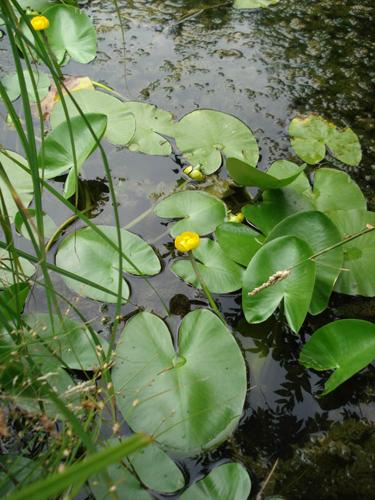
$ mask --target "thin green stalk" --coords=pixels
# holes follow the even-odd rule
[[[225,325],[226,323],[225,318],[219,310],[214,299],[213,299],[212,295],[207,286],[201,274],[197,265],[197,263],[192,251],[191,250],[188,254],[194,271],[202,289],[206,296],[208,300],[211,307],[217,315],[223,322]]]

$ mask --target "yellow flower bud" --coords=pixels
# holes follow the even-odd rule
[[[183,169],[183,174],[184,172],[187,176],[188,175],[192,172],[193,168],[192,166],[188,166]]]
[[[41,16],[36,16],[31,19],[31,24],[34,30],[37,31],[41,31],[47,29],[48,29],[50,23],[47,17],[43,16],[39,15]]]
[[[242,223],[243,222],[245,217],[244,216],[242,212],[240,212],[236,214],[230,214],[228,217],[228,222]]]
[[[183,252],[188,252],[198,247],[200,243],[200,238],[197,232],[186,231],[178,235],[175,239],[175,247],[178,251]]]
[[[192,171],[189,175],[193,180],[200,181],[204,180],[204,176],[200,170],[196,169],[194,170],[192,170]]]

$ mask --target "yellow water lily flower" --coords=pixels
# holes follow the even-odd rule
[[[38,16],[36,16],[31,19],[31,24],[34,30],[37,31],[41,31],[47,29],[49,29],[48,28],[50,24],[48,18],[44,16],[40,15]]]
[[[186,231],[178,235],[175,239],[175,247],[178,251],[183,252],[188,252],[198,247],[200,243],[200,238],[197,232]]]

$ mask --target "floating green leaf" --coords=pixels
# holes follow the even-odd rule
[[[39,313],[34,313],[26,316],[25,320],[31,329],[31,332],[25,332],[24,338],[33,339],[29,347],[29,352],[35,359],[39,357],[42,363],[47,365],[52,368],[57,365],[65,366],[71,369],[84,370],[92,370],[100,367],[100,352],[106,353],[107,349],[107,342],[101,338],[97,346],[89,331],[85,326],[65,316],[62,321],[57,315],[50,316],[49,314]],[[44,345],[48,346],[51,353],[50,357],[45,359],[45,350]]]
[[[322,327],[316,331],[302,349],[299,360],[305,367],[317,370],[335,370],[325,383],[325,387],[322,396],[331,392],[355,374],[364,368],[375,359],[375,324],[366,321],[353,319],[345,319],[332,322]]]
[[[295,180],[286,187],[281,189],[267,190],[263,192],[263,200],[259,203],[246,205],[243,209],[243,213],[250,222],[261,230],[264,234],[268,234],[274,226],[288,216],[296,212],[312,210],[315,208],[313,202],[311,188],[310,184],[306,175],[302,172],[297,176]],[[271,165],[268,171],[269,174],[278,178],[283,178],[291,176],[298,172],[299,168],[296,164],[286,161],[277,161]]]
[[[227,293],[232,292],[241,288],[242,282],[243,268],[228,257],[217,242],[211,240],[206,238],[202,238],[198,247],[193,252],[199,272],[208,288],[213,293]],[[187,259],[180,259],[173,263],[171,268],[174,273],[185,281],[197,288],[201,288],[200,283],[193,268],[191,260]]]
[[[210,174],[216,171],[220,166],[222,162],[222,155],[239,159],[255,167],[259,158],[259,152],[256,140],[251,131],[243,122],[231,115],[217,111],[204,109],[194,111],[184,116],[177,125],[175,135],[177,146],[190,163],[196,168],[199,168],[204,174]]]
[[[47,17],[50,23],[49,28],[44,32],[47,36],[50,50],[54,53],[58,64],[67,63],[67,55],[76,61],[83,64],[88,63],[94,59],[96,55],[96,31],[88,16],[78,8],[66,5],[56,5],[44,10],[43,15]]]
[[[135,132],[127,146],[132,151],[137,151],[153,155],[169,155],[172,150],[170,143],[163,137],[159,134],[169,135],[170,136],[174,134],[174,126],[173,117],[171,113],[158,108],[150,104],[139,102],[125,102],[126,110],[134,116],[136,125]]]
[[[85,228],[67,236],[59,246],[56,258],[56,262],[58,266],[83,278],[93,282],[113,292],[114,295],[67,277],[63,277],[69,287],[81,295],[105,302],[115,303],[119,285],[119,279],[122,279],[122,296],[123,302],[127,300],[130,292],[127,283],[119,274],[119,260],[118,251],[94,231],[90,228]],[[131,274],[148,276],[157,274],[160,270],[160,261],[150,246],[139,236],[122,229],[121,233],[123,260],[123,271]],[[103,226],[98,227],[117,247],[117,231],[115,227]]]
[[[45,98],[48,92],[51,83],[49,77],[45,73],[39,72],[33,72],[33,76],[35,81],[38,97],[35,94],[31,79],[30,74],[28,70],[24,70],[23,73],[27,90],[28,97],[31,102],[36,102]],[[16,72],[11,74],[7,75],[2,79],[2,83],[4,86],[10,100],[13,101],[19,98],[21,94],[18,75]]]
[[[195,483],[185,492],[181,495],[180,500],[216,500],[220,499],[241,500],[247,500],[250,494],[251,486],[251,482],[248,474],[245,468],[238,463],[228,463],[217,467],[212,471],[203,479]]]
[[[331,168],[320,168],[315,174],[313,192],[313,198],[316,209],[327,213],[338,210],[366,209],[366,200],[360,188],[351,178],[347,173]]]
[[[164,322],[154,315],[146,312],[138,314],[129,320],[121,336],[116,352],[117,361],[113,369],[112,378],[119,407],[125,419],[135,431],[142,429],[151,434],[165,447],[180,453],[190,455],[215,446],[231,434],[241,415],[247,388],[247,381],[245,365],[241,352],[234,338],[219,318],[207,309],[199,309],[187,314],[182,321],[179,332],[178,353],[174,349],[170,333]]]
[[[234,8],[239,9],[245,9],[262,8],[277,4],[280,0],[235,0],[234,4]]]
[[[164,218],[183,218],[183,220],[177,222],[171,227],[170,232],[171,236],[175,237],[180,233],[184,231],[194,231],[201,235],[204,235],[213,232],[219,224],[223,223],[226,216],[226,206],[221,200],[209,194],[202,191],[182,191],[171,195],[157,204],[153,212],[158,216]]]
[[[243,224],[229,222],[225,222],[216,228],[215,236],[220,246],[227,256],[234,261],[244,266],[248,265],[251,259],[263,244],[264,238],[260,233],[249,227]]]
[[[84,119],[82,116],[75,116],[67,122],[63,122],[50,132],[43,144],[38,156],[39,164],[43,171],[43,175],[47,179],[53,178],[69,170],[70,170],[64,189],[64,196],[67,198],[71,197],[76,191],[76,179],[81,169],[83,164],[90,154],[95,150],[107,127],[107,116],[99,114],[87,114]],[[74,143],[74,155],[70,134],[71,131]]]
[[[344,255],[343,270],[339,277],[335,287],[335,291],[351,295],[375,296],[375,231],[366,234],[347,243],[343,247]],[[364,210],[342,210],[340,211],[330,212],[330,216],[339,229],[343,238],[361,231],[366,228],[367,224],[375,225],[375,213]]]
[[[26,208],[29,205],[33,197],[33,184],[31,175],[17,164],[17,162],[28,168],[28,164],[24,158],[18,154],[11,151],[5,151],[6,154],[0,151],[0,164],[4,170],[11,184],[17,193],[19,199]],[[7,185],[3,177],[3,173],[0,169],[0,190],[5,203],[8,215],[12,220],[18,211],[18,207],[14,201],[12,194]],[[1,203],[0,206],[0,213],[3,213],[3,208]],[[8,154],[12,159],[7,156]]]
[[[54,234],[57,228],[56,224],[54,222],[49,215],[44,213],[42,214],[44,233],[44,238],[50,238]],[[24,222],[24,218],[22,217],[21,212],[18,212],[15,217],[14,220],[16,231],[21,234],[25,238],[30,240],[31,238],[29,233]],[[27,209],[26,213],[28,218],[32,232],[37,240],[38,238],[36,215],[36,209]]]
[[[160,447],[155,444],[151,444],[129,456],[129,461],[144,485],[153,490],[165,493],[172,493],[182,488],[185,483],[184,477],[181,471],[173,461]]]
[[[0,289],[9,287],[20,282],[26,281],[30,277],[35,273],[35,267],[27,259],[21,258],[15,259],[13,253],[1,248],[0,251]]]
[[[361,148],[358,138],[354,132],[349,128],[343,130],[337,129],[337,127],[320,116],[315,114],[311,114],[305,116],[297,117],[292,120],[289,127],[289,134],[291,137],[292,146],[300,158],[308,164],[316,164],[323,160],[326,154],[326,145],[330,148],[332,155],[344,163],[352,166],[356,166],[360,163],[362,155]]]
[[[314,254],[328,248],[342,240],[339,230],[325,214],[317,211],[310,211],[294,214],[288,217],[275,226],[267,238],[267,242],[279,237],[288,235],[295,236],[308,243]],[[338,247],[314,259],[316,266],[316,277],[314,289],[310,306],[310,312],[313,314],[318,314],[326,308],[331,294],[335,285],[337,278],[341,271],[343,260],[343,247]]]
[[[306,166],[298,167],[293,174],[286,177],[275,177],[265,172],[259,170],[235,158],[228,158],[226,165],[228,172],[237,184],[247,186],[256,186],[265,189],[278,189],[292,183],[304,169]],[[280,164],[283,160],[273,163],[275,169],[279,167],[275,164]]]
[[[125,103],[114,97],[105,93],[90,89],[85,89],[71,93],[74,99],[84,114],[104,114],[107,118],[107,127],[104,136],[110,143],[117,145],[127,145],[134,135],[135,131],[135,119],[132,113],[130,113]],[[60,100],[53,108],[51,116],[51,128],[55,128],[61,123],[66,121],[66,117]],[[81,114],[70,97],[65,96],[65,101],[70,118]]]
[[[308,259],[313,253],[310,246],[302,240],[293,236],[284,236],[268,242],[253,257],[244,275],[243,284],[242,305],[246,320],[250,323],[261,323],[271,316],[283,299],[286,318],[290,327],[294,332],[298,332],[307,314],[311,301],[315,280],[315,263]],[[291,269],[290,274],[282,279],[275,279],[275,273]],[[248,294],[267,283],[271,284],[252,296]]]

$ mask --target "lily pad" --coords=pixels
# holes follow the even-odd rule
[[[6,151],[15,161],[11,160],[0,151],[0,162],[10,182],[17,193],[18,198],[26,208],[30,204],[33,197],[33,184],[31,175],[20,167],[17,162],[26,167],[29,167],[25,159],[17,153],[10,151]],[[8,188],[0,171],[0,190],[6,206],[7,213],[11,220],[12,220],[18,211],[18,208],[9,189]],[[0,213],[3,213],[2,203],[0,205]]]
[[[358,138],[354,132],[349,128],[342,130],[338,129],[335,125],[327,121],[319,115],[314,114],[310,114],[305,116],[295,117],[291,122],[289,128],[289,134],[291,138],[292,147],[300,158],[308,164],[317,164],[325,158],[326,154],[326,145],[330,148],[332,155],[344,163],[353,166],[357,166],[360,162],[362,157],[361,148]]]
[[[49,215],[43,213],[43,220],[44,236],[46,239],[50,238],[54,234],[57,229],[57,227],[55,223]],[[30,235],[27,229],[22,216],[20,212],[18,212],[15,217],[14,220],[16,231],[20,234],[25,238],[29,240],[31,239]],[[27,213],[32,232],[37,240],[38,238],[37,226],[36,217],[36,209],[27,209]]]
[[[119,274],[119,260],[118,251],[94,231],[90,228],[84,228],[70,235],[62,241],[58,248],[56,259],[57,265],[63,269],[73,273],[78,276],[91,281],[113,292],[113,295],[68,277],[63,277],[68,286],[78,294],[105,302],[116,303],[119,284],[119,280],[122,279],[122,301],[124,302],[128,299],[130,292],[127,283]],[[157,274],[161,268],[159,260],[151,247],[139,236],[122,229],[121,233],[123,258],[123,271],[136,275],[148,276]],[[117,247],[117,231],[115,227],[103,226],[98,227]]]
[[[128,110],[125,103],[114,97],[106,93],[90,89],[86,89],[73,92],[73,97],[84,114],[104,114],[107,118],[107,127],[104,136],[110,143],[117,145],[127,145],[132,138],[135,132],[135,118]],[[60,100],[53,108],[50,119],[52,128],[56,128],[61,123],[66,121],[66,117]],[[70,97],[65,96],[65,101],[70,118],[81,114]]]
[[[132,151],[137,151],[148,154],[155,155],[169,155],[172,150],[170,143],[163,137],[159,134],[169,135],[170,136],[174,134],[174,124],[173,117],[171,113],[158,108],[150,104],[139,102],[125,102],[126,110],[134,116],[136,125],[134,134],[127,146]]]
[[[277,4],[280,0],[235,0],[234,4],[234,8],[239,9],[245,9],[262,8]]]
[[[96,148],[106,129],[107,125],[107,116],[99,114],[86,114],[85,119],[81,116],[76,116],[70,119],[70,123],[66,122],[61,123],[48,135],[43,144],[38,156],[39,164],[44,172],[40,173],[47,179],[53,178],[70,170],[64,189],[64,196],[67,198],[71,197],[76,191],[76,179],[85,161]],[[72,133],[74,142],[74,155],[70,135],[70,129]],[[84,120],[87,120],[93,132],[93,134]]]
[[[250,494],[251,486],[251,480],[245,468],[238,463],[229,463],[218,466],[213,470],[203,479],[195,483],[186,491],[181,495],[180,500],[216,500],[220,499],[243,500],[247,500]]]
[[[131,465],[144,485],[155,491],[166,493],[172,493],[181,489],[185,484],[184,476],[180,470],[170,457],[156,444],[151,444],[129,456],[128,459]]]
[[[299,212],[313,210],[315,207],[313,203],[311,186],[306,175],[302,172],[287,186],[283,188],[264,191],[262,196],[263,200],[259,203],[246,205],[243,209],[244,215],[250,222],[261,230],[264,234],[268,234],[278,223],[290,215]],[[278,178],[288,177],[297,173],[300,167],[291,162],[285,161],[277,161],[271,165],[268,171],[269,174]]]
[[[47,36],[50,49],[54,54],[59,64],[68,62],[67,55],[71,58],[80,63],[85,64],[93,60],[96,56],[96,31],[89,17],[78,8],[71,6],[58,4],[47,9],[42,13],[49,19],[49,28],[44,32]]]
[[[69,318],[64,317],[62,322],[57,315],[50,316],[49,314],[41,313],[34,313],[26,316],[25,320],[33,332],[25,332],[23,337],[33,341],[29,343],[29,352],[35,360],[38,356],[45,364],[45,344],[51,352],[48,363],[52,367],[58,365],[65,366],[71,369],[82,370],[91,370],[99,368],[101,365],[97,347],[88,329],[83,325]],[[108,348],[108,344],[104,339],[100,339],[98,346],[102,347],[105,353]],[[36,331],[38,342],[31,334]],[[57,358],[53,356],[54,354],[60,358],[61,362]]]
[[[342,240],[340,233],[334,223],[323,213],[316,211],[311,211],[294,214],[288,217],[275,226],[267,238],[267,242],[279,237],[288,235],[295,236],[308,243],[314,254],[331,246]],[[323,311],[327,307],[329,299],[342,268],[343,258],[343,247],[338,247],[314,259],[316,266],[316,278],[311,303],[309,309],[312,314],[318,314]]]
[[[247,266],[254,255],[262,245],[265,237],[253,229],[243,224],[229,222],[225,222],[216,228],[215,236],[221,248],[228,257],[239,264]]]
[[[205,174],[210,174],[214,172],[221,166],[222,160],[222,156],[236,158],[255,167],[259,158],[259,151],[256,140],[251,131],[243,122],[231,115],[222,112],[206,109],[201,110],[196,110],[184,116],[179,122],[176,127],[175,137],[177,146],[193,167],[198,168]]]
[[[228,329],[216,315],[206,309],[199,309],[189,313],[184,317],[179,330],[178,353],[175,351],[170,333],[164,322],[155,315],[145,312],[138,314],[129,320],[122,334],[116,350],[116,363],[113,369],[112,378],[119,408],[129,425],[136,431],[144,431],[154,436],[156,440],[166,448],[189,456],[219,444],[232,433],[242,412],[247,389],[247,381],[245,364],[239,347]]]
[[[229,293],[241,288],[242,282],[243,268],[228,257],[217,242],[211,240],[206,238],[202,238],[198,247],[192,252],[197,262],[197,268],[209,290],[213,293]],[[173,263],[171,268],[174,273],[185,281],[197,288],[201,288],[199,280],[196,275],[191,262],[189,259],[179,259]]]
[[[347,173],[331,168],[321,168],[316,172],[314,177],[313,198],[316,209],[327,213],[338,210],[366,209],[366,200],[360,188],[355,182]]]
[[[3,289],[21,282],[27,281],[35,272],[35,267],[27,259],[21,258],[15,259],[12,253],[4,249],[0,248],[0,289]]]
[[[335,291],[351,295],[358,295],[371,297],[375,296],[375,230],[343,245],[344,259],[343,266],[343,270],[339,277],[335,286]],[[375,213],[364,210],[344,210],[340,211],[330,212],[330,217],[334,222],[338,228],[343,238],[361,231],[366,228],[367,224],[375,225]]]
[[[353,319],[345,319],[332,322],[315,331],[312,336],[302,349],[299,360],[305,367],[317,370],[334,370],[334,373],[327,379],[322,396],[331,392],[355,374],[364,368],[375,359],[375,324],[366,321]]]
[[[256,186],[263,189],[278,189],[292,183],[304,169],[306,166],[298,167],[293,174],[286,177],[275,177],[265,172],[259,170],[235,158],[229,158],[226,163],[227,170],[235,182],[240,185],[247,186]]]
[[[286,318],[291,329],[297,333],[302,325],[310,306],[315,280],[315,263],[307,259],[313,254],[312,248],[304,241],[294,236],[284,236],[268,242],[255,254],[245,272],[243,282],[242,305],[246,320],[250,323],[260,323],[270,317],[282,300],[283,301]],[[254,295],[248,295],[267,282],[278,272],[287,270],[292,267],[288,276],[271,284]]]
[[[28,70],[24,70],[23,73],[27,90],[28,97],[31,102],[35,102],[40,101],[45,98],[48,93],[51,83],[49,78],[47,74],[40,72],[33,72],[33,74],[37,90],[38,98],[35,94],[31,79],[30,74]],[[10,100],[13,101],[19,98],[21,94],[18,76],[16,72],[11,74],[7,75],[2,79],[2,83],[4,86]]]
[[[175,193],[158,203],[153,212],[158,216],[164,218],[183,218],[183,220],[177,222],[171,227],[170,232],[171,236],[175,237],[180,233],[186,231],[194,231],[201,235],[209,234],[215,230],[217,226],[223,222],[226,216],[226,206],[221,200],[209,194],[202,191],[185,191]]]

